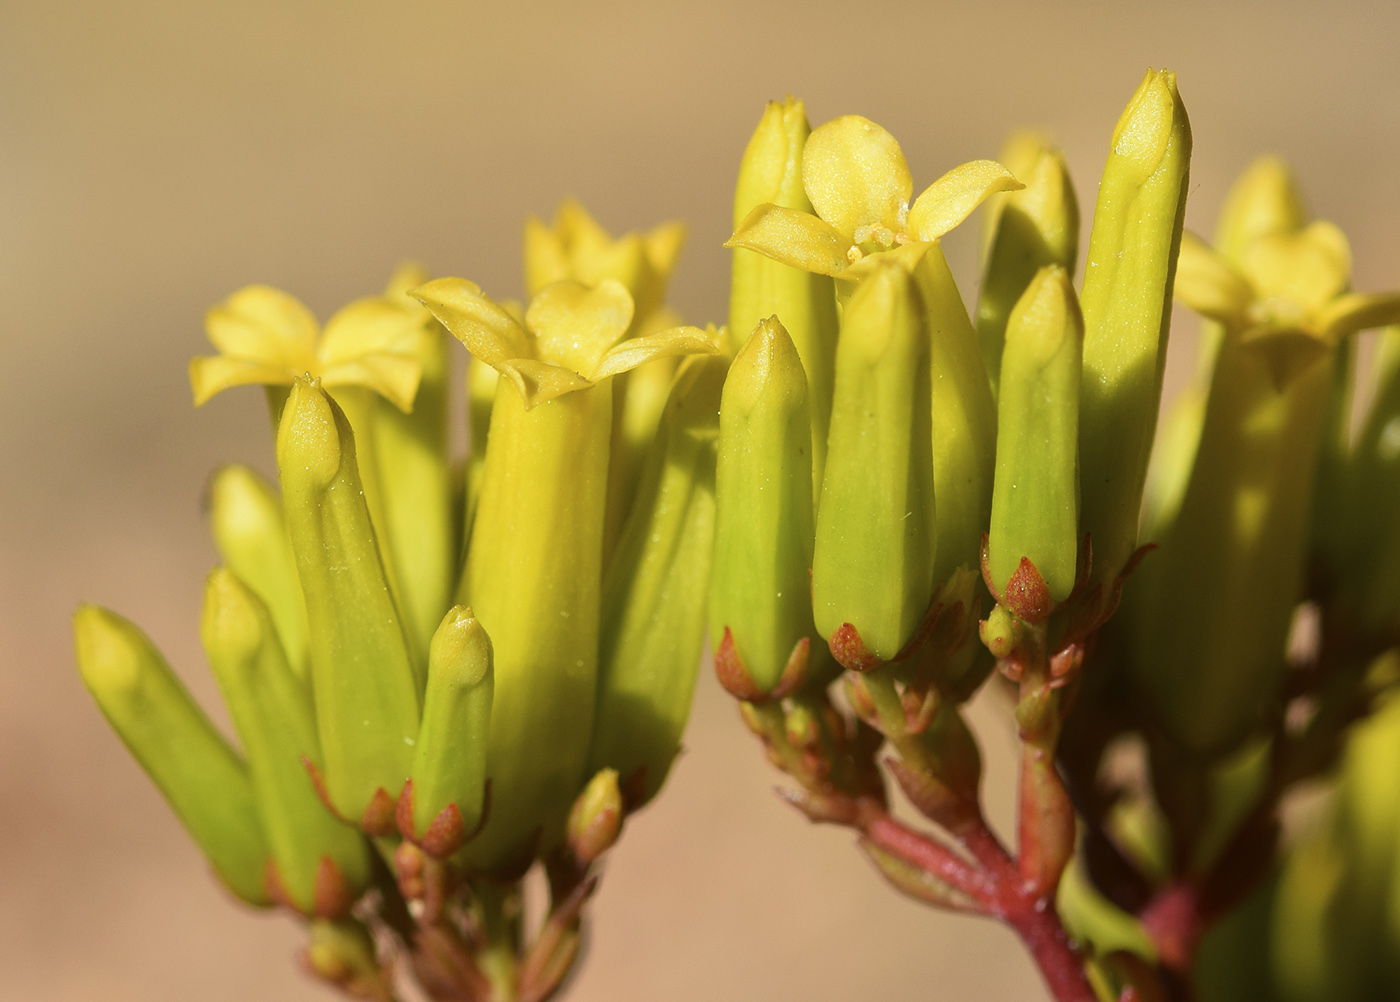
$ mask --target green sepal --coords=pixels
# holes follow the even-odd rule
[[[1082,518],[1094,553],[1091,581],[1108,584],[1121,572],[1135,548],[1142,494],[1159,405],[1170,318],[1170,304],[1188,186],[1191,132],[1172,72],[1149,71],[1117,124],[1099,188],[1080,299],[1085,327],[1079,449],[1082,465]]]
[[[673,386],[643,475],[632,513],[604,580],[597,706],[587,773],[615,768],[631,796],[644,803],[660,789],[677,754],[690,710],[701,657],[716,515],[715,469],[721,393],[728,364],[724,356],[703,356],[684,360]]]
[[[272,903],[265,879],[270,850],[244,762],[215,728],[145,635],[132,623],[103,608],[83,604],[72,618],[79,674],[107,720],[159,790],[222,881],[236,896],[256,906]]]
[[[811,465],[814,496],[819,491],[823,475],[832,402],[838,322],[832,278],[801,270],[737,246],[733,251],[728,329],[739,337],[754,329],[761,320],[776,314],[788,332],[806,372],[811,423]],[[803,103],[789,96],[785,100],[769,102],[745,151],[736,184],[733,222],[736,229],[754,209],[767,203],[806,214],[814,211],[802,185],[802,150],[810,130]]]
[[[904,266],[877,262],[851,295],[843,314],[827,465],[817,519],[812,584],[815,622],[819,633],[831,643],[855,631],[868,655],[887,662],[901,652],[925,617],[933,591],[935,533],[928,327],[922,297]]]
[[[1007,322],[999,404],[995,478],[988,545],[988,565],[999,595],[1025,558],[1034,565],[1056,603],[1063,602],[1074,588],[1078,569],[1078,419],[1083,323],[1068,273],[1060,265],[1042,267],[1026,289]]]
[[[405,835],[439,857],[449,856],[479,825],[483,813],[489,731],[495,682],[491,641],[470,609],[459,605],[449,610],[431,639],[422,725],[417,740],[412,770],[411,825]],[[441,844],[427,844],[437,822]]]
[[[419,723],[419,683],[380,555],[358,475],[355,440],[346,416],[313,379],[295,383],[279,427],[277,449],[286,515],[305,600],[310,631],[310,663],[327,798],[346,821],[359,824],[373,801],[395,797],[409,774]]]
[[[501,379],[492,413],[486,461],[458,602],[470,606],[492,640],[495,657],[495,686],[488,755],[492,807],[483,832],[464,849],[469,863],[481,869],[500,867],[515,862],[541,830],[546,838],[561,836],[564,818],[581,783],[592,726],[596,686],[602,543],[612,411],[610,379],[530,406],[512,379]]]
[[[275,487],[246,466],[235,464],[220,468],[212,479],[210,489],[210,517],[215,546],[226,564],[267,606],[289,664],[300,679],[307,676],[307,631],[306,612],[282,505]]]
[[[268,610],[259,597],[227,568],[213,571],[206,582],[201,628],[202,644],[245,754],[253,794],[275,864],[276,892],[304,915],[343,916],[368,883],[370,872],[368,848],[362,837],[336,819],[320,801],[305,763],[322,764],[309,685],[290,670]]]
[[[710,637],[717,646],[728,631],[740,665],[760,695],[771,693],[781,680],[795,646],[804,638],[815,639],[810,576],[815,536],[815,516],[810,490],[812,457],[808,386],[799,354],[776,316],[759,322],[731,365],[720,409],[719,453],[716,479],[717,515],[710,593]]]
[[[1080,224],[1078,204],[1063,155],[1058,150],[1042,147],[1026,173],[1016,175],[1026,185],[1025,189],[1000,195],[996,227],[983,277],[977,309],[977,330],[983,361],[995,393],[999,384],[1006,325],[1012,310],[1041,266],[1056,264],[1072,274],[1076,265]]]

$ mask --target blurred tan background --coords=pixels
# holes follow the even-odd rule
[[[379,287],[398,258],[416,256],[436,272],[471,277],[495,295],[519,295],[520,222],[574,193],[615,231],[681,216],[692,233],[672,299],[690,321],[724,318],[730,188],[737,160],[766,98],[801,95],[814,122],[858,110],[901,138],[919,190],[956,162],[995,154],[1003,134],[1019,124],[1047,128],[1067,149],[1088,219],[1112,124],[1148,65],[1176,68],[1196,134],[1189,224],[1207,232],[1228,180],[1259,150],[1291,157],[1315,209],[1351,234],[1361,289],[1400,281],[1400,4],[1145,4],[764,2],[559,4],[1,1],[0,13],[0,1000],[330,999],[293,969],[294,924],[232,906],[84,694],[72,665],[67,619],[80,597],[110,605],[143,624],[202,698],[213,696],[195,636],[201,579],[214,559],[199,506],[207,470],[234,458],[270,468],[270,438],[259,393],[233,393],[192,411],[184,364],[203,349],[202,311],[238,286],[258,280],[298,293],[320,314]],[[1038,999],[1044,990],[1012,936],[986,922],[943,916],[905,902],[882,884],[842,831],[812,829],[770,794],[776,779],[706,671],[683,759],[661,801],[631,823],[595,906],[590,953],[569,997],[578,1000]],[[1005,729],[994,711],[980,713],[993,759],[994,818],[1007,825]],[[948,239],[970,306],[976,226]]]

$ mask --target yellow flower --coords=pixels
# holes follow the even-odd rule
[[[812,131],[802,152],[802,182],[815,214],[771,204],[759,205],[743,220],[725,246],[752,250],[791,266],[838,278],[851,278],[847,270],[866,256],[913,244],[931,244],[958,225],[991,194],[1024,188],[1003,165],[989,160],[972,161],[956,167],[934,182],[910,205],[912,179],[902,151],[892,134],[862,116],[844,115]]]
[[[271,287],[255,285],[239,290],[206,314],[206,333],[220,354],[192,359],[189,371],[196,407],[229,387],[253,384],[288,387],[303,376],[317,377],[328,390],[351,386],[365,387],[380,394],[405,412],[411,411],[423,368],[415,350],[428,313],[399,294],[360,299],[342,308],[321,328],[309,310],[298,299]]]
[[[1331,351],[1342,338],[1358,331],[1400,322],[1400,290],[1369,294],[1350,291],[1351,253],[1345,235],[1330,222],[1320,221],[1290,232],[1270,232],[1252,241],[1240,254],[1237,266],[1194,234],[1183,234],[1174,294],[1197,312],[1224,325],[1240,344],[1263,354],[1280,389]]]

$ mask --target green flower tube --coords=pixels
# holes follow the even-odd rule
[[[107,720],[162,794],[223,883],[240,898],[256,906],[271,903],[264,877],[270,852],[245,764],[199,708],[153,645],[134,624],[102,608],[84,604],[73,617],[74,639],[80,676]]]
[[[218,469],[212,480],[210,490],[210,518],[215,545],[225,562],[267,606],[288,662],[298,677],[305,679],[307,634],[306,611],[281,502],[275,488],[251,469],[235,464]]]
[[[358,475],[355,440],[342,410],[310,379],[294,384],[279,427],[277,449],[287,520],[306,604],[310,634],[310,663],[327,798],[342,817],[376,832],[391,823],[392,802],[408,777],[419,726],[419,683],[380,556]]]
[[[922,297],[904,266],[878,262],[856,288],[845,308],[838,350],[830,444],[814,545],[812,586],[815,624],[842,665],[867,667],[897,657],[924,619],[933,593],[935,536],[928,331]]]
[[[995,480],[988,543],[988,568],[1000,594],[1027,559],[1048,590],[1052,603],[1062,603],[1074,588],[1078,563],[1078,413],[1083,324],[1068,273],[1054,264],[1039,270],[1012,312],[1007,325],[1000,397]]]
[[[402,833],[437,858],[450,856],[477,828],[482,818],[487,767],[487,750],[494,685],[493,657],[490,639],[470,609],[458,605],[449,610],[431,639],[423,717],[413,760],[411,800],[400,804],[399,825]]]
[[[468,864],[481,869],[513,868],[534,850],[545,851],[562,837],[566,814],[582,782],[592,728],[596,692],[602,548],[612,416],[611,377],[654,358],[717,350],[704,332],[689,328],[620,341],[632,320],[632,299],[623,286],[608,278],[592,289],[567,280],[548,285],[530,302],[523,324],[465,279],[439,279],[413,292],[478,357],[502,374],[492,412],[487,453],[458,602],[470,605],[494,643],[495,685],[488,754],[492,806],[484,830],[464,850]]]
[[[1077,257],[1080,221],[1078,204],[1063,155],[1058,150],[1042,147],[1026,172],[1016,176],[1027,186],[1021,190],[998,195],[999,209],[981,286],[981,294],[977,307],[977,334],[985,367],[995,393],[999,385],[1002,353],[1009,315],[1040,267],[1056,264],[1073,274]]]
[[[616,770],[632,796],[643,804],[660,789],[675,758],[689,714],[702,653],[716,514],[716,456],[721,392],[729,362],[722,355],[684,359],[673,386],[637,495],[637,500],[604,579],[600,638],[598,699],[587,773]]]
[[[466,470],[466,492],[464,540],[470,538],[471,525],[479,496],[481,475],[484,469],[491,413],[499,380],[499,373],[490,365],[473,356],[468,359],[466,379],[468,404],[470,444]]]
[[[823,475],[832,402],[838,322],[832,278],[799,269],[738,246],[733,250],[729,320],[729,328],[737,337],[753,330],[763,319],[777,314],[801,358],[809,387],[808,404],[811,415],[811,461],[814,495],[819,492]],[[768,103],[742,158],[735,192],[733,221],[736,231],[753,210],[766,203],[806,213],[814,212],[802,182],[802,150],[810,131],[803,102],[790,97]]]
[[[253,794],[271,848],[276,892],[302,914],[343,917],[369,881],[369,853],[363,838],[332,816],[320,801],[303,762],[321,763],[310,690],[289,668],[268,611],[257,595],[228,569],[219,568],[206,581],[200,639],[244,750]]]
[[[1170,299],[1188,187],[1191,131],[1173,72],[1149,71],[1118,123],[1100,183],[1080,300],[1085,328],[1080,417],[1080,444],[1083,524],[1091,539],[1093,554],[1092,580],[1107,585],[1123,570],[1136,545],[1139,511],[1158,409],[1170,318]]]

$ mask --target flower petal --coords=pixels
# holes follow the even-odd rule
[[[1317,319],[1317,324],[1324,336],[1334,341],[1339,338],[1360,331],[1400,323],[1400,290],[1383,293],[1347,293],[1334,300],[1323,309]]]
[[[747,249],[798,269],[830,276],[839,276],[849,264],[848,252],[852,246],[852,240],[829,223],[811,214],[771,204],[757,206],[746,218],[724,246]]]
[[[1284,299],[1298,304],[1307,312],[1319,310],[1347,289],[1350,280],[1351,256],[1347,239],[1336,226],[1324,221],[1318,221],[1294,233],[1275,233],[1260,237],[1245,250],[1242,259],[1242,270],[1263,297]]]
[[[519,321],[505,308],[486,297],[475,283],[459,278],[440,278],[410,291],[412,297],[423,303],[472,354],[493,367],[509,359],[528,358],[534,354],[529,337]]]
[[[285,292],[263,285],[254,285],[243,288],[209,310],[205,319],[207,336],[220,353],[274,367],[286,367],[295,375],[306,369],[314,356],[318,327],[316,319],[300,301]]]
[[[316,354],[324,367],[328,367],[351,361],[369,354],[378,353],[408,355],[413,354],[424,318],[394,304],[385,296],[357,300],[338,310],[326,323]]]
[[[990,160],[979,160],[965,163],[947,172],[921,193],[910,210],[907,223],[907,231],[921,240],[928,241],[936,240],[960,224],[984,201],[993,194],[1018,190],[1026,187],[1000,163]]]
[[[569,264],[563,243],[558,234],[537,217],[531,216],[526,221],[524,233],[523,250],[525,283],[527,295],[533,295],[546,286],[570,277]]]
[[[189,364],[189,376],[193,393],[194,405],[198,407],[223,390],[240,385],[290,385],[296,378],[290,370],[280,367],[274,368],[243,360],[221,355],[193,358]]]
[[[1183,232],[1175,277],[1174,295],[1202,316],[1227,324],[1239,324],[1254,297],[1254,293],[1248,282],[1215,250],[1194,234]]]
[[[569,393],[589,388],[595,384],[567,367],[534,359],[521,358],[504,361],[495,366],[502,376],[513,383],[523,398],[526,410]]]
[[[326,367],[321,374],[322,384],[328,389],[353,386],[366,387],[382,395],[405,413],[411,412],[423,369],[417,358],[401,354],[367,353]]]
[[[716,342],[717,334],[692,326],[681,326],[642,337],[631,338],[618,344],[608,351],[592,374],[594,382],[634,368],[654,359],[685,355],[708,354],[721,354],[721,350]]]
[[[413,289],[429,281],[431,277],[424,266],[416,261],[407,260],[398,263],[385,288],[383,296],[396,304],[400,303],[400,297],[407,301],[402,304],[417,310],[420,306],[407,295]]]
[[[653,269],[664,284],[673,273],[684,245],[687,234],[687,227],[682,221],[673,221],[656,225],[643,236],[647,257]]]
[[[577,373],[592,372],[608,349],[621,339],[631,322],[633,314],[633,299],[624,286],[613,279],[604,279],[593,289],[572,280],[559,282],[547,287],[533,298],[526,311],[526,326],[534,335],[537,359],[566,367]]]
[[[862,116],[846,115],[828,122],[814,130],[808,138],[803,150],[802,173],[804,188],[819,217],[850,238],[863,225],[882,225],[897,233],[903,229],[913,183],[905,158],[898,143],[888,131]]]

